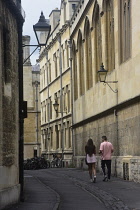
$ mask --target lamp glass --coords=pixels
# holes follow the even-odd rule
[[[38,43],[38,45],[43,46],[45,46],[47,42],[51,28],[51,27],[48,22],[45,18],[45,15],[44,17],[43,12],[41,12],[41,15],[39,20],[37,24],[36,22],[35,26],[34,24],[33,27]]]
[[[100,70],[98,70],[98,74],[100,82],[105,82],[107,74],[108,71],[104,69],[103,63],[100,68]]]
[[[34,26],[34,29],[38,43],[40,46],[45,46],[46,45],[49,33],[50,29],[49,31],[49,28],[45,29],[46,28],[35,28]]]
[[[107,72],[100,72],[98,73],[100,82],[105,82],[106,78]]]

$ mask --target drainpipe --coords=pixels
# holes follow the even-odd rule
[[[23,169],[24,153],[23,145],[24,141],[24,116],[23,99],[23,59],[22,42],[22,25],[20,22],[18,25],[18,50],[19,58],[18,65],[19,83],[19,184],[21,185],[20,192],[20,200],[23,201],[24,201],[24,195],[23,191],[24,183],[24,171]]]
[[[62,90],[63,86],[62,81],[62,62],[61,47],[61,37],[60,34],[58,38],[59,46],[59,62],[60,76],[60,105],[61,119],[61,137],[62,151],[62,159],[64,162],[64,141],[63,132],[64,134],[63,129],[64,129],[63,126],[63,110],[62,95]]]
[[[46,136],[45,140],[47,141],[47,145],[48,149],[47,148],[48,154],[48,159],[50,159],[50,149],[49,145],[50,141],[49,143],[49,136],[51,139],[51,135],[49,134],[50,130],[50,116],[49,111],[47,108],[48,114],[47,112],[48,120],[48,134]],[[48,69],[46,73],[47,73],[47,85],[48,89],[47,94],[48,96],[47,97],[49,100],[49,80]],[[48,53],[47,51],[46,60],[46,64],[48,60]]]
[[[39,149],[39,140],[38,135],[39,129],[38,116],[38,88],[39,82],[37,81],[35,81],[36,95],[36,101],[35,99],[36,103],[36,135],[37,149],[37,155],[38,157],[40,152]]]
[[[70,78],[71,92],[71,127],[72,131],[71,129],[72,137],[72,144],[73,156],[72,160],[75,156],[75,146],[73,136],[73,82],[72,67],[72,44],[71,40],[68,40],[68,44],[70,49],[69,62],[70,60]]]
[[[116,152],[117,150],[116,155],[117,156],[121,155],[120,154],[119,149],[119,142],[118,127],[118,114],[117,110],[114,110],[114,114],[116,126],[116,147],[117,145]],[[118,177],[117,176],[117,160],[115,157],[115,167],[114,176]],[[118,105],[118,91],[116,94],[116,101]]]

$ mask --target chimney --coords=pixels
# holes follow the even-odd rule
[[[28,58],[30,55],[30,46],[27,46],[23,47],[23,63],[24,61],[24,60]],[[30,45],[30,36],[26,35],[27,36],[23,36],[22,41],[23,39],[23,45]],[[31,64],[30,57],[25,63],[24,65],[31,66]]]
[[[57,7],[56,9],[52,10],[51,14],[49,15],[51,28],[51,33],[53,31],[59,22],[60,18],[60,9],[59,11]]]

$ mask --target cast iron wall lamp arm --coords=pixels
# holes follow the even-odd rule
[[[22,45],[22,47],[31,46],[36,46],[36,47],[30,55],[23,61],[23,66],[26,62],[32,55],[40,46],[38,45]]]

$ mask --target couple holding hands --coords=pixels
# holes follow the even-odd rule
[[[108,141],[106,136],[102,136],[102,143],[100,144],[100,148],[99,153],[101,156],[101,166],[103,173],[104,176],[103,181],[109,181],[111,176],[111,156],[114,150],[113,147],[113,145]],[[90,179],[91,182],[95,183],[96,181],[96,148],[94,144],[92,139],[89,139],[85,147],[86,159],[88,167]],[[105,165],[107,168],[107,172],[106,174]]]

